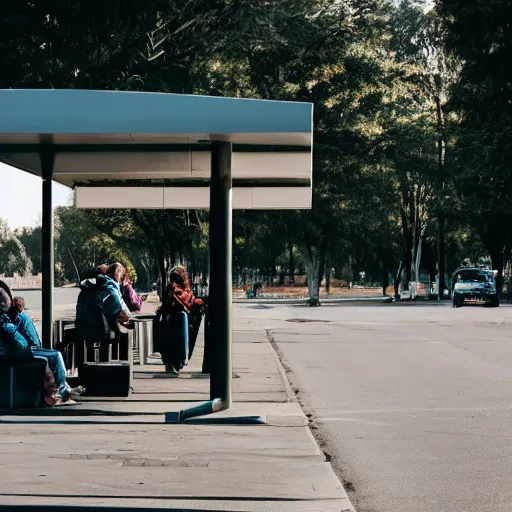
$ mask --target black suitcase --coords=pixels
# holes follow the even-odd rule
[[[79,383],[86,388],[86,392],[84,396],[105,397],[126,397],[130,394],[132,382],[132,370],[130,362],[119,362],[97,363],[84,363],[79,368]]]
[[[46,361],[41,359],[35,359],[32,361],[20,364],[12,365],[0,361],[0,409],[20,409],[41,407],[42,403],[46,366]]]

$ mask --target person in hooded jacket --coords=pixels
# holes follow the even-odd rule
[[[90,343],[100,343],[100,360],[108,360],[108,346],[111,340],[120,334],[118,322],[128,322],[129,316],[123,309],[120,285],[124,276],[125,270],[121,264],[115,263],[107,268],[104,274],[104,269],[99,268],[96,276],[83,280],[80,284],[80,292],[77,300],[75,324],[78,338]]]
[[[42,348],[40,340],[32,320],[24,311],[24,304],[23,299],[16,297],[12,299],[12,294],[2,286],[0,286],[0,356],[11,364],[22,363],[36,358],[45,360],[48,366],[45,387],[45,398],[48,404],[57,405],[61,402],[74,403],[74,400],[85,390],[82,388],[71,388],[66,380],[66,367],[61,353],[56,350]],[[56,388],[58,395],[54,392]]]

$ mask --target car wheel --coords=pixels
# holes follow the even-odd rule
[[[452,300],[452,304],[453,308],[459,308],[461,306],[461,302],[459,298],[456,296],[454,296]]]
[[[497,297],[493,297],[490,299],[489,306],[490,307],[494,308],[499,307],[500,303],[499,298]]]

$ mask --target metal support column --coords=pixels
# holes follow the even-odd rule
[[[231,389],[232,371],[231,348],[232,342],[231,319],[232,297],[232,180],[231,171],[232,143],[216,141],[212,143],[211,164],[209,246],[209,296],[210,326],[208,340],[211,357],[207,358],[210,365],[210,401],[176,413],[172,412],[166,413],[165,418],[166,423],[178,423],[225,410],[231,406]],[[243,417],[219,417],[210,419],[212,423],[240,424],[266,424],[265,416],[245,416]]]
[[[231,349],[232,340],[231,321],[232,295],[232,177],[231,173],[232,143],[215,140],[212,144],[211,161],[210,209],[209,234],[210,256],[210,279],[209,288],[210,320],[211,324],[210,337],[212,359],[211,363],[210,386],[210,400],[221,399],[227,408],[231,405],[231,386],[232,372]]]
[[[53,216],[52,193],[52,180],[55,155],[53,149],[42,146],[40,152],[40,157],[42,173],[42,233],[41,246],[42,280],[42,343],[44,348],[53,348],[53,299],[54,277],[54,244],[53,231],[54,225]]]

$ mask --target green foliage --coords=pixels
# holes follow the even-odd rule
[[[510,99],[512,78],[510,59],[512,52],[511,28],[509,21],[512,14],[512,4],[507,0],[496,0],[489,2],[482,0],[438,0],[438,11],[447,26],[447,47],[463,61],[459,78],[454,86],[450,107],[457,117],[454,129],[453,146],[454,156],[452,164],[453,186],[459,211],[469,218],[491,256],[494,267],[500,271],[509,259],[512,245],[512,201],[510,192],[512,188],[512,103]]]
[[[234,216],[234,268],[256,268],[274,275],[276,268],[306,267],[312,298],[318,296],[318,286],[325,267],[335,267],[337,275],[351,281],[363,270],[371,281],[385,280],[403,266],[406,286],[426,266],[435,275],[438,219],[447,218],[448,266],[486,250],[503,263],[511,246],[512,205],[509,192],[512,186],[511,161],[509,34],[510,3],[505,0],[438,0],[436,9],[427,10],[427,2],[411,0],[288,0],[259,2],[252,0],[125,0],[117,2],[75,1],[29,3],[6,0],[0,19],[0,87],[56,87],[137,90],[305,101],[314,103],[313,210],[296,212],[236,212]],[[56,254],[63,279],[74,280],[91,266],[118,259],[134,268],[145,288],[174,263],[187,262],[197,273],[206,271],[208,216],[204,211],[106,210],[83,212],[72,209],[57,210]],[[37,247],[38,229],[19,233],[36,270],[40,265]]]
[[[41,227],[38,226],[34,228],[25,227],[14,232],[15,235],[24,246],[26,253],[32,264],[32,272],[35,276],[41,272]]]
[[[11,230],[10,230],[6,221],[0,218],[0,275],[7,277],[12,277],[16,274],[22,276],[24,276],[31,271],[31,263],[26,253],[24,246]]]
[[[133,264],[128,256],[111,237],[104,233],[99,233],[96,227],[89,220],[84,212],[71,207],[58,207],[55,213],[55,220],[56,260],[59,264],[58,273],[62,280],[69,282],[79,282],[86,273],[99,265],[120,262],[126,267],[131,274],[135,274]]]

